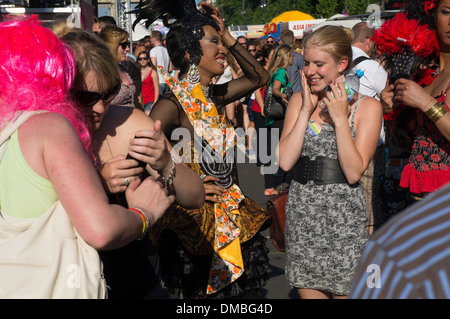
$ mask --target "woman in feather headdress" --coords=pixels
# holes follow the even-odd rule
[[[414,202],[450,182],[450,130],[449,99],[446,94],[450,87],[450,0],[433,0],[419,1],[413,0],[406,3],[404,21],[401,25],[410,24],[416,26],[404,32],[405,36],[397,36],[403,44],[402,50],[408,50],[414,54],[415,58],[436,59],[439,65],[438,74],[430,84],[423,87],[411,79],[400,78],[386,88],[381,95],[386,114],[392,112],[397,105],[402,103],[416,110],[414,141],[408,163],[402,171],[400,186],[409,190],[409,201]],[[381,28],[378,35],[374,36],[378,48],[388,41],[380,41],[384,34],[398,33],[398,29],[388,21],[387,26]],[[430,45],[423,45],[425,37]],[[395,55],[394,48],[391,53]]]
[[[216,298],[241,297],[251,288],[258,288],[264,285],[268,268],[267,250],[264,238],[258,233],[268,219],[266,212],[257,203],[245,196],[239,187],[234,156],[236,132],[225,117],[225,106],[264,85],[269,79],[268,73],[245,48],[241,47],[227,30],[219,10],[204,2],[200,3],[205,12],[198,10],[194,0],[145,0],[138,5],[136,21],[145,20],[147,26],[160,17],[169,29],[166,39],[167,47],[173,65],[180,70],[178,79],[172,78],[164,69],[158,68],[171,89],[171,93],[154,104],[150,116],[154,120],[160,120],[165,135],[177,139],[174,148],[180,150],[184,161],[204,179],[206,202],[202,209],[189,210],[173,204],[164,217],[152,230],[151,237],[157,246],[161,259],[162,276],[169,287],[181,287],[184,298]],[[212,85],[211,80],[224,72],[226,52],[231,52],[245,75],[224,84]]]

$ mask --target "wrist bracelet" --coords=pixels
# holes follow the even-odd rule
[[[425,112],[426,116],[431,120],[434,122],[438,121],[441,117],[447,113],[447,111],[443,105],[438,102],[436,102],[430,109]]]
[[[172,185],[173,185],[173,180],[175,176],[176,171],[174,154],[170,153],[172,161],[172,165],[170,175],[169,173],[169,177],[165,178],[166,177],[162,176],[161,177],[164,182],[164,187],[167,188]]]
[[[149,220],[147,216],[144,212],[144,211],[138,208],[130,208],[127,210],[133,211],[139,214],[143,221],[143,227],[141,233],[136,240],[140,240],[145,236],[149,229]]]

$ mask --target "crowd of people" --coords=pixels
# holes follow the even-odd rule
[[[62,22],[45,29],[34,16],[4,18],[0,25],[0,113],[0,177],[0,298],[58,298],[63,297],[114,298],[245,298],[250,290],[265,287],[270,267],[267,244],[262,233],[272,222],[264,207],[246,195],[239,185],[236,160],[240,128],[245,132],[245,154],[264,174],[264,195],[267,199],[286,193],[286,279],[302,298],[438,298],[448,294],[448,244],[450,119],[446,93],[450,87],[448,64],[450,51],[449,24],[450,0],[415,1],[406,0],[404,10],[376,31],[363,21],[351,29],[340,26],[323,26],[299,41],[291,30],[282,31],[278,40],[271,36],[254,40],[239,35],[235,40],[226,27],[219,9],[203,1],[200,11],[193,0],[182,1],[183,11],[168,0],[147,0],[137,7],[137,20],[148,24],[162,18],[169,33],[154,31],[134,45],[129,42],[129,33],[118,26],[112,17],[98,17],[90,30],[70,28]],[[9,256],[11,249],[2,249],[28,237],[38,248],[43,231],[33,231],[44,217],[56,215],[60,207],[74,233],[65,237],[78,238],[94,249],[94,266],[84,266],[87,274],[94,268],[102,274],[91,277],[84,295],[68,294],[67,277],[52,273],[68,266],[62,263],[57,270],[37,267],[24,248]],[[416,30],[426,29],[434,44],[424,53],[405,40],[397,52],[386,50],[385,41],[398,21],[417,21]],[[375,290],[367,284],[367,266],[382,265],[382,288]],[[410,74],[399,74],[396,63],[407,53],[415,58]],[[267,93],[284,108],[282,118],[267,114]],[[356,93],[349,88],[347,75],[358,69],[363,71]],[[30,277],[9,276],[13,257]],[[55,244],[55,257],[70,253],[68,249]],[[32,277],[49,278],[44,290]],[[59,229],[45,233],[59,239]],[[25,289],[32,287],[36,294]]]

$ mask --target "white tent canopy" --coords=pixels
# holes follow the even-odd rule
[[[303,31],[303,34],[307,34],[311,33],[320,28],[327,25],[343,26],[351,29],[354,25],[364,20],[357,18],[350,19],[346,19],[346,16],[339,14],[337,14],[324,21],[313,26]]]

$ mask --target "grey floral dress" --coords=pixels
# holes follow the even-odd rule
[[[324,290],[339,295],[347,295],[353,275],[363,249],[368,238],[366,227],[367,222],[366,203],[362,187],[345,184],[336,184],[316,185],[311,181],[304,185],[293,180],[290,189],[286,205],[286,275],[291,287]],[[313,160],[318,156],[325,156],[337,160],[337,148],[335,130],[331,125],[322,124],[309,120],[310,129],[305,135],[302,156],[308,156]],[[361,99],[355,103],[349,121],[353,138],[355,137],[354,122],[354,114]]]

